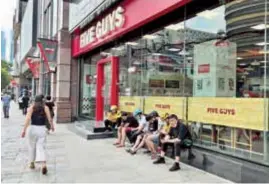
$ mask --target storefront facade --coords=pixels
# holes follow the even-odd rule
[[[266,12],[267,1],[261,0],[248,5],[246,1],[211,1],[203,2],[187,0],[158,0],[154,1],[136,0],[123,0],[115,3],[101,14],[93,19],[88,25],[75,28],[72,33],[72,56],[77,65],[77,90],[77,116],[96,120],[98,127],[104,118],[104,114],[111,105],[119,105],[121,110],[131,112],[136,108],[142,108],[146,114],[155,109],[161,114],[168,113],[175,113],[188,124],[192,132],[196,146],[247,159],[268,165],[268,96],[269,91],[267,35],[268,22]]]

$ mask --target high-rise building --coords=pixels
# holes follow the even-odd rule
[[[10,42],[9,47],[10,51],[9,54],[9,62],[12,63],[13,63],[14,59],[14,42],[13,35],[13,31],[10,31],[10,40],[9,44]]]
[[[1,30],[1,58],[2,60],[6,60],[6,44],[7,46],[6,41],[6,37],[5,32]]]

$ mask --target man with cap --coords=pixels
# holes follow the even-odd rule
[[[121,122],[121,112],[119,111],[117,106],[116,105],[112,105],[114,106],[111,106],[110,110],[107,114],[107,118],[104,122],[106,130],[107,131],[112,131],[112,127],[114,129],[116,125],[119,126],[120,126]]]

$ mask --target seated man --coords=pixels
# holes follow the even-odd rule
[[[153,124],[154,124],[155,118],[152,116],[147,116],[146,119],[146,124],[140,124],[138,128],[137,132],[141,132],[141,134],[138,134],[137,138],[134,145],[131,149],[127,150],[125,150],[133,155],[136,154],[137,151],[145,145],[145,143],[147,136],[151,135],[156,129]]]
[[[179,160],[180,162],[180,154],[182,149],[187,149],[191,148],[192,144],[192,140],[191,135],[188,129],[178,118],[175,114],[173,114],[169,116],[169,121],[171,125],[171,128],[168,134],[161,143],[162,147],[161,154],[159,158],[155,161],[154,160],[154,164],[164,164],[165,162],[165,157],[164,159],[165,153],[166,151],[169,145],[170,145],[174,146],[175,156],[175,161],[174,165],[170,168],[170,171],[175,171],[180,169]]]
[[[158,149],[161,150],[161,148],[160,143],[163,138],[169,133],[170,127],[168,118],[169,114],[168,113],[164,113],[166,114],[161,118],[157,117],[158,121],[159,121],[158,130],[153,133],[153,134],[148,136],[146,140],[146,144],[148,148],[152,155],[152,159],[156,159],[157,154],[157,150],[155,149],[155,145],[158,145]]]
[[[121,122],[121,113],[118,109],[117,106],[113,105],[110,110],[107,114],[107,118],[104,122],[106,130],[107,131],[112,131],[112,128],[115,128],[115,126],[120,126]]]
[[[126,134],[126,133],[130,132],[138,127],[138,125],[139,125],[137,120],[134,116],[130,115],[127,114],[129,113],[123,112],[121,118],[122,116],[122,120],[121,124],[118,128],[118,136],[117,141],[113,144],[116,145],[118,146],[116,147],[123,147],[125,146]]]
[[[126,135],[129,134],[130,136],[130,141],[131,143],[135,142],[136,139],[139,134],[143,133],[142,130],[141,126],[145,126],[146,124],[146,120],[144,115],[143,115],[141,110],[139,109],[138,109],[134,111],[133,116],[138,122],[139,124],[140,125],[135,128],[133,128],[123,127],[122,131],[122,135],[121,144],[116,147],[125,147],[125,145]]]

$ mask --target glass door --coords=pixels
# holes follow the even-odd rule
[[[110,96],[111,84],[111,64],[109,63],[104,65],[104,80],[103,89],[104,105],[104,117],[106,116],[106,112],[108,112],[110,108],[110,98],[111,94]]]

